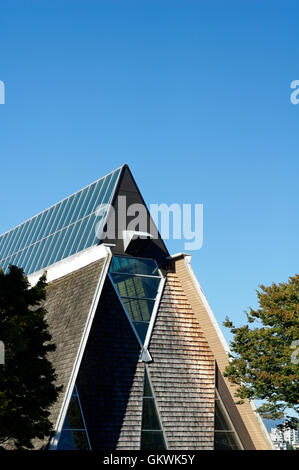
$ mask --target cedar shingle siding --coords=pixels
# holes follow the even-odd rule
[[[169,273],[167,279],[151,340],[149,348],[153,361],[148,366],[165,435],[170,450],[192,450],[213,449],[214,429],[214,390],[215,386],[214,371],[214,358],[210,349],[179,282],[175,274]]]

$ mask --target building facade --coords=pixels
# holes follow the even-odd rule
[[[46,270],[48,284],[45,305],[50,332],[56,347],[50,358],[56,370],[57,382],[63,389],[51,411],[51,418],[55,431],[54,437],[49,441],[35,443],[36,448],[55,450],[63,449],[126,450],[164,450],[273,449],[268,433],[251,402],[235,405],[234,389],[223,374],[228,361],[228,347],[206,298],[191,267],[191,255],[183,253],[171,255],[156,228],[128,166],[125,165],[0,236],[0,266],[6,271],[11,263],[23,267],[32,286]],[[136,224],[136,212],[123,210],[124,200],[127,207],[141,207],[143,220]]]
[[[277,450],[299,449],[299,430],[288,428],[283,430],[276,427],[271,428],[270,437],[274,447],[276,451]]]

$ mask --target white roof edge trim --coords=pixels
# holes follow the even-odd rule
[[[200,298],[202,302],[205,307],[211,321],[220,340],[227,354],[230,354],[230,349],[223,334],[214,314],[202,289],[195,274],[191,265],[191,255],[184,254],[184,258],[185,264],[188,270],[193,281],[195,287]]]
[[[174,260],[178,258],[189,256],[192,256],[188,254],[183,252],[178,252],[180,253],[177,253],[173,255],[167,257],[168,260]]]
[[[257,411],[257,408],[255,402],[252,400],[248,400],[250,404],[251,408],[255,415],[257,419],[264,436],[267,441],[269,445],[272,450],[275,450],[274,444],[273,444],[268,431],[263,420],[260,415]]]
[[[57,446],[64,421],[72,394],[73,389],[75,385],[80,366],[91,328],[105,281],[108,273],[112,257],[112,253],[109,247],[102,245],[101,246],[106,253],[106,256],[103,268],[97,284],[96,290],[92,301],[88,316],[81,339],[76,358],[74,363],[69,382],[67,386],[62,406],[59,413],[55,427],[55,434],[50,443],[49,450],[55,450]]]
[[[46,272],[47,280],[48,283],[60,278],[91,263],[99,260],[107,256],[107,248],[105,244],[90,247],[75,254],[61,260],[51,265],[33,273],[28,275],[27,277],[30,284],[32,286],[36,284],[41,276]]]

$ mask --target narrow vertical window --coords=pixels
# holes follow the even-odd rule
[[[153,393],[146,367],[145,368],[144,382],[143,405],[142,421],[141,438],[141,443],[140,450],[165,450],[167,449],[161,425]]]
[[[238,450],[243,449],[241,445],[231,422],[226,412],[223,404],[217,391],[216,393],[215,408],[215,420],[214,443],[214,450]]]

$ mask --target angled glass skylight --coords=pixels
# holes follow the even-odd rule
[[[35,272],[80,251],[97,244],[99,235],[102,231],[107,215],[103,209],[112,202],[121,168],[116,170],[56,204],[0,236],[0,266],[5,272],[11,263],[23,268],[26,274]]]
[[[134,258],[123,256],[114,256],[111,263],[110,270],[110,277],[137,332],[142,343],[144,342],[148,328],[157,298],[162,277],[156,262],[154,259]]]

